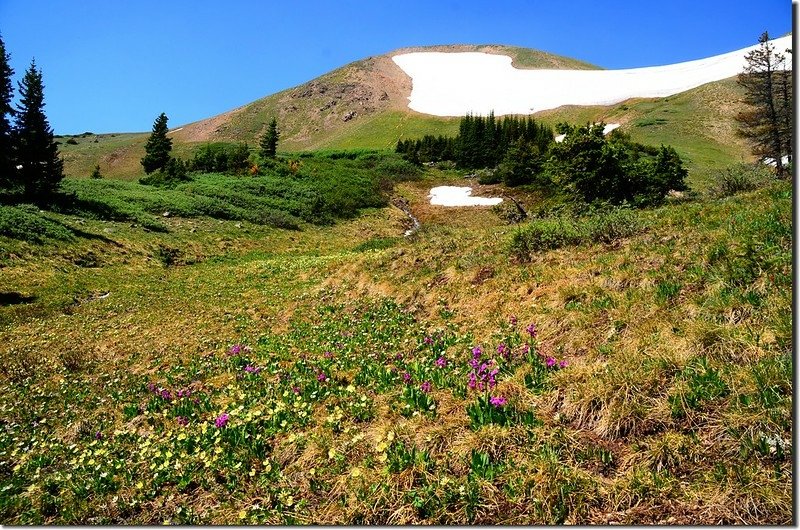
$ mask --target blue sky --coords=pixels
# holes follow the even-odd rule
[[[792,3],[788,0],[624,0],[492,0],[480,1],[366,0],[362,1],[196,0],[0,0],[0,33],[10,54],[17,82],[34,56],[44,75],[46,112],[56,133],[148,131],[159,112],[167,112],[171,128],[214,115],[309,80],[349,62],[406,46],[459,43],[480,44],[506,44],[534,48],[579,59],[607,68],[624,68],[667,64],[719,54],[755,44],[764,30],[777,37],[792,30]]]

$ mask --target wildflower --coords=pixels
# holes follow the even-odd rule
[[[521,349],[521,352],[523,355],[527,355],[529,353],[530,347],[527,343],[523,345]]]
[[[423,392],[428,393],[431,391],[431,383],[428,381],[424,381],[420,386],[420,388]]]
[[[149,392],[155,392],[156,390],[156,385],[153,383],[151,382],[147,384],[147,388]]]
[[[477,386],[477,381],[476,376],[474,372],[473,372],[469,374],[468,387],[474,390]]]
[[[320,372],[317,377],[317,379],[319,382],[323,382],[327,381],[328,378],[324,372]]]
[[[293,393],[298,394],[300,394],[300,388],[297,386],[293,386],[292,389]]]
[[[325,351],[324,354],[323,354],[326,359],[329,359],[333,357],[333,356],[332,352],[328,351]]]
[[[516,316],[515,315],[511,315],[509,318],[509,322],[511,326],[516,326],[516,325],[518,321]]]
[[[411,380],[411,376],[409,372],[405,371],[402,375],[403,380],[405,383],[409,383]]]
[[[559,364],[560,369],[561,368],[564,368],[568,366],[568,361],[566,360],[561,360]]]
[[[250,364],[249,364],[245,366],[244,371],[248,373],[255,374],[259,373],[261,369],[261,368],[255,366]]]
[[[245,353],[249,353],[252,351],[250,347],[239,343],[232,345],[228,352],[228,354],[231,356],[239,355]]]
[[[530,334],[531,338],[535,338],[537,335],[537,331],[536,327],[534,323],[530,323],[526,328],[526,332]]]
[[[102,438],[102,433],[99,431],[98,430],[95,436],[96,439],[99,440]]]
[[[510,357],[510,348],[504,343],[500,343],[497,348],[497,353],[507,359]]]
[[[217,417],[215,421],[215,425],[217,428],[221,428],[225,426],[227,423],[229,419],[229,415],[226,413],[222,413],[221,415]]]
[[[482,350],[480,346],[474,346],[472,350],[473,358],[476,359],[480,358],[481,354],[482,354]]]
[[[160,395],[164,400],[168,400],[168,402],[171,398],[172,397],[170,392],[168,390],[164,389],[160,392]]]
[[[501,396],[492,396],[490,399],[490,403],[497,408],[498,408],[507,404],[507,399]]]
[[[442,368],[444,368],[447,364],[447,360],[443,357],[440,356],[435,362],[436,366]]]
[[[181,416],[177,416],[176,419],[176,421],[179,425],[184,426],[188,425],[189,422],[187,418]]]
[[[552,367],[556,364],[556,360],[552,357],[548,356],[545,361],[546,365],[548,368]]]
[[[424,339],[424,344],[429,345],[433,344],[433,340],[430,336],[426,336]]]

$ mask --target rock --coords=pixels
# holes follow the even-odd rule
[[[171,212],[167,211],[165,211],[164,213],[163,211],[162,217],[163,217],[167,218],[171,216]]]
[[[388,94],[384,91],[385,92],[382,92],[379,98],[380,101],[385,101],[389,99],[389,98]]]
[[[234,226],[237,228],[242,228],[242,224],[240,222],[236,222]]]
[[[350,121],[352,119],[357,115],[356,111],[351,111],[344,115],[342,119],[343,119],[344,122]]]

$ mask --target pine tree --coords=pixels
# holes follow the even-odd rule
[[[45,202],[57,189],[60,182],[63,178],[63,160],[59,157],[58,148],[53,137],[53,132],[44,113],[44,96],[41,70],[37,69],[34,60],[19,84],[20,102],[17,108],[13,137],[16,148],[16,163],[21,167],[17,173],[24,188],[24,198],[38,202]]]
[[[168,129],[167,125],[168,119],[165,113],[161,113],[155,120],[150,137],[149,137],[145,146],[145,156],[141,159],[141,163],[146,173],[149,174],[166,166],[170,159],[170,154],[172,147],[172,140],[166,136]]]
[[[273,117],[269,124],[267,129],[260,141],[260,154],[263,159],[275,158],[277,150],[277,145],[280,134],[277,127],[277,120]]]
[[[745,103],[751,108],[738,114],[736,118],[740,125],[739,134],[751,141],[753,154],[764,160],[769,159],[775,162],[777,175],[782,176],[785,172],[782,156],[790,154],[791,136],[791,128],[786,127],[787,119],[785,115],[790,112],[793,103],[790,99],[789,81],[783,79],[779,67],[785,60],[784,56],[775,52],[774,46],[770,44],[768,32],[764,32],[759,39],[760,46],[746,55],[747,65],[736,81],[745,89]]]
[[[11,104],[12,96],[12,83],[11,78],[15,71],[9,66],[10,56],[6,51],[4,42],[0,36],[0,189],[10,188],[14,181],[15,167],[12,136],[12,127],[10,119],[14,115],[14,110]]]

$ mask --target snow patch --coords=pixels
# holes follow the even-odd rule
[[[452,207],[457,206],[490,206],[500,204],[504,199],[497,197],[492,198],[486,197],[471,197],[472,187],[444,186],[439,186],[431,188],[429,196],[431,205],[435,205]]]
[[[662,66],[614,70],[526,70],[513,68],[511,57],[477,52],[454,53],[434,52],[418,52],[396,55],[392,59],[413,81],[408,108],[422,113],[439,116],[462,116],[468,113],[487,115],[493,110],[495,115],[518,114],[529,114],[566,105],[612,105],[633,97],[664,97],[682,92],[710,82],[729,78],[742,72],[746,63],[744,55],[760,46],[754,46],[703,59]],[[778,51],[793,47],[790,35],[770,41]]]
[[[618,122],[604,125],[603,134],[606,135],[621,126]],[[553,139],[558,143],[563,142],[567,134],[560,134]]]

